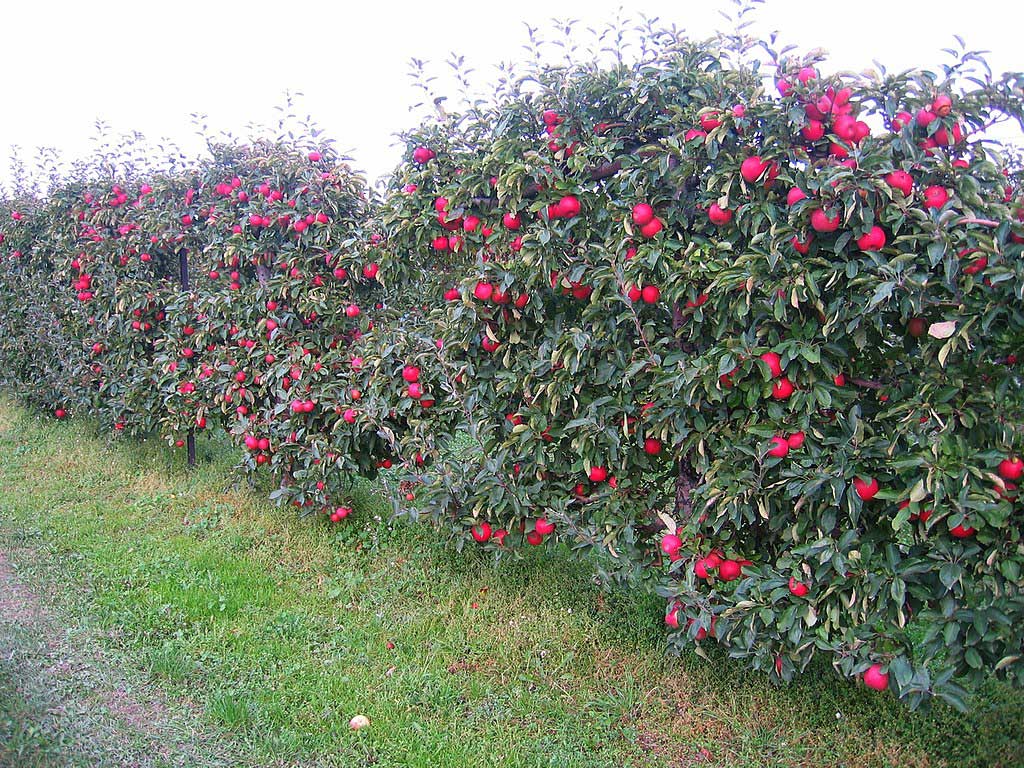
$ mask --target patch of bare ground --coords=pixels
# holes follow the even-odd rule
[[[222,754],[215,737],[196,726],[190,707],[170,700],[147,682],[131,678],[125,669],[107,655],[88,631],[65,626],[52,608],[18,574],[8,553],[0,550],[0,767],[30,766],[114,766],[118,768],[213,767],[245,764],[234,757]]]

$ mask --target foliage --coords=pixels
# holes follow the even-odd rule
[[[987,669],[1024,682],[1021,513],[1012,486],[1018,466],[998,468],[1022,449],[1019,353],[1024,329],[1019,190],[1000,149],[983,134],[993,123],[1022,119],[1023,76],[992,77],[977,54],[966,52],[940,73],[826,75],[812,58],[800,60],[738,35],[701,42],[647,27],[640,57],[603,62],[598,50],[556,66],[538,64],[502,78],[494,98],[431,119],[406,135],[408,154],[394,178],[382,217],[392,258],[424,264],[424,280],[446,275],[433,296],[445,357],[430,368],[445,389],[432,434],[472,440],[477,449],[432,476],[425,491],[434,520],[460,539],[503,553],[554,541],[601,554],[610,573],[657,586],[676,648],[712,639],[774,676],[789,679],[822,652],[847,676],[881,664],[882,682],[916,706],[936,694],[960,705],[963,693],[952,676],[978,681]]]
[[[209,158],[150,170],[110,151],[52,183],[45,198],[23,189],[0,213],[0,383],[59,416],[86,411],[119,433],[160,434],[180,448],[190,432],[221,426],[243,447],[242,468],[273,473],[275,500],[340,520],[348,515],[350,478],[401,466],[396,505],[413,517],[425,512],[457,541],[502,555],[558,541],[597,558],[606,574],[664,595],[673,648],[715,640],[731,655],[786,681],[822,654],[840,671],[920,705],[935,695],[961,706],[961,680],[976,682],[991,671],[1024,683],[1021,513],[1014,483],[1023,473],[1020,350],[1024,325],[1024,204],[1013,154],[985,134],[995,123],[1024,120],[1024,75],[992,76],[978,54],[960,50],[942,71],[826,75],[814,55],[801,59],[738,33],[701,42],[653,26],[605,31],[593,52],[574,49],[575,29],[567,25],[564,62],[546,65],[536,39],[534,63],[504,71],[491,98],[439,113],[405,135],[407,153],[380,202],[315,132],[270,142],[210,142]],[[179,272],[183,253],[193,274],[186,289]]]

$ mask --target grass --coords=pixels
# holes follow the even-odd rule
[[[189,473],[162,444],[104,444],[83,425],[43,421],[10,404],[0,404],[0,544],[26,581],[51,599],[63,621],[93,635],[114,664],[137,685],[151,688],[244,765],[361,766],[561,766],[585,768],[676,766],[1018,766],[1024,763],[1024,696],[994,681],[980,691],[968,715],[938,705],[930,714],[912,714],[896,701],[840,680],[823,664],[785,688],[722,658],[665,657],[660,602],[651,596],[599,589],[586,567],[559,553],[531,552],[524,562],[495,565],[476,551],[453,552],[422,526],[387,522],[389,505],[370,486],[360,487],[354,517],[339,525],[301,519],[273,507],[230,475],[230,455],[206,443],[198,470]],[[5,755],[2,736],[18,732],[24,754],[49,755],[40,765],[61,765],[52,755],[74,753],[75,732],[31,730],[39,711],[0,675],[0,766]],[[353,733],[346,724],[355,713],[370,717],[371,727]],[[213,756],[189,765],[220,765]]]

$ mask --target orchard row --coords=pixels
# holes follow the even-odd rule
[[[353,513],[347,492],[354,477],[383,475],[400,514],[427,516],[457,544],[503,555],[558,542],[590,555],[604,575],[653,588],[666,598],[665,621],[674,647],[716,642],[768,673],[788,680],[821,652],[842,672],[920,704],[935,695],[960,704],[961,684],[993,672],[1024,681],[1024,547],[1016,484],[1024,474],[1020,354],[1024,333],[1024,208],[1012,155],[983,137],[991,123],[1024,115],[1023,77],[973,77],[966,62],[944,71],[872,78],[826,76],[811,62],[775,57],[772,84],[726,39],[699,44],[662,34],[637,65],[533,66],[521,80],[504,82],[490,104],[431,120],[405,135],[408,151],[382,196],[373,194],[325,145],[214,146],[211,157],[186,172],[68,179],[42,199],[14,199],[0,218],[0,363],[4,385],[58,416],[86,412],[117,432],[160,435],[181,448],[190,434],[220,426],[237,441],[245,470],[273,474],[276,500],[339,522]]]

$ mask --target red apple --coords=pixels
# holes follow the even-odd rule
[[[931,112],[940,117],[946,117],[951,113],[952,102],[950,96],[943,94],[941,94],[936,96],[931,105]]]
[[[889,682],[888,674],[883,672],[881,664],[875,663],[863,673],[863,678],[864,682],[868,687],[878,691],[883,691],[887,689]]]
[[[877,479],[871,478],[865,480],[855,476],[852,482],[855,488],[857,495],[864,501],[868,501],[874,498],[879,491],[879,484]]]
[[[890,187],[900,190],[904,196],[908,197],[912,194],[914,181],[912,176],[908,172],[901,170],[894,170],[885,176],[884,180]]]
[[[740,172],[743,179],[748,183],[754,183],[766,172],[770,163],[755,155],[748,157],[741,163]]]
[[[863,251],[876,251],[880,250],[885,246],[886,240],[885,234],[881,227],[874,225],[869,231],[857,239],[857,245]]]
[[[977,531],[972,527],[966,526],[962,523],[950,528],[950,534],[957,538],[968,538],[974,535]]]
[[[642,227],[655,219],[655,213],[653,207],[646,203],[639,203],[633,206],[631,213],[632,219],[635,224]]]
[[[1018,457],[1010,457],[1001,461],[997,469],[999,476],[1006,480],[1016,480],[1021,478],[1024,473],[1024,461]]]
[[[771,438],[772,447],[767,452],[770,457],[782,458],[789,454],[790,448],[787,439],[780,436],[776,436]]]
[[[808,125],[801,130],[801,134],[806,141],[810,142],[814,142],[823,138],[825,134],[825,126],[820,120],[810,119]]]
[[[425,147],[417,147],[413,153],[413,161],[418,164],[425,164],[435,157],[437,156],[433,151]]]
[[[808,195],[800,187],[792,187],[787,194],[787,204],[790,206],[794,206],[800,201],[808,198]]]
[[[838,230],[841,216],[838,212],[830,219],[823,209],[818,208],[813,211],[810,216],[810,224],[815,231],[822,233],[829,233]]]
[[[795,390],[795,388],[791,381],[786,377],[782,377],[776,381],[773,385],[771,396],[777,400],[784,400],[789,398]]]
[[[648,239],[655,237],[663,228],[663,223],[660,218],[655,218],[646,224],[640,227],[640,232],[642,236]]]
[[[675,534],[666,534],[662,539],[660,546],[663,552],[670,556],[675,555],[682,546],[683,542],[679,536]]]
[[[789,590],[794,596],[803,597],[807,595],[809,590],[806,584],[798,581],[794,578],[790,577],[788,586]]]
[[[731,581],[739,578],[742,574],[742,565],[737,560],[724,560],[719,564],[718,569],[719,577],[724,581]]]
[[[491,538],[492,532],[490,524],[485,521],[471,528],[472,537],[479,543],[485,543]]]
[[[645,303],[652,304],[657,303],[660,298],[660,290],[657,286],[651,285],[647,285],[642,290],[642,298]]]
[[[572,218],[579,214],[581,209],[579,200],[575,196],[569,195],[561,198],[557,204],[557,212],[559,217],[564,218]]]
[[[482,301],[486,301],[490,299],[494,291],[494,287],[489,282],[481,281],[477,283],[474,289],[474,297]]]
[[[781,376],[783,372],[783,368],[781,364],[781,357],[773,351],[769,351],[760,355],[760,359],[767,365],[773,378],[777,378]]]
[[[948,202],[949,196],[948,191],[942,186],[934,185],[926,188],[924,192],[924,208],[942,208]]]
[[[545,518],[538,518],[534,524],[534,530],[542,536],[548,535],[554,531],[555,527],[554,523],[550,522]]]
[[[729,223],[732,219],[734,213],[729,209],[722,209],[716,201],[710,205],[708,211],[708,215],[711,222],[717,226],[722,226]]]
[[[913,317],[908,320],[907,329],[909,335],[915,338],[920,338],[927,332],[928,326],[927,320],[922,317]]]

